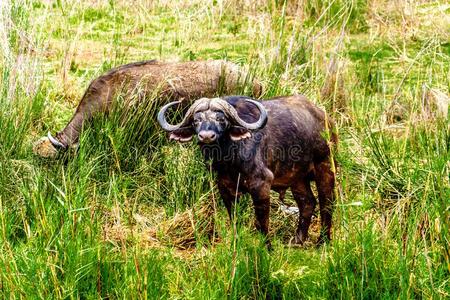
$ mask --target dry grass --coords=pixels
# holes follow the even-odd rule
[[[168,216],[162,207],[156,207],[149,212],[140,214],[134,213],[131,221],[126,222],[118,206],[110,212],[105,214],[105,221],[103,227],[103,237],[104,241],[116,244],[137,243],[143,247],[154,248],[174,247],[179,250],[185,250],[190,251],[196,248],[197,243],[203,240],[211,245],[220,241],[214,222],[216,213],[212,201],[200,204],[195,208],[188,209],[173,216]]]

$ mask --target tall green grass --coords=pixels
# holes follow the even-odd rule
[[[437,115],[430,118],[422,117],[423,84],[448,93],[449,55],[442,36],[432,34],[424,40],[409,39],[391,19],[392,36],[372,31],[377,14],[398,18],[399,11],[378,11],[367,3],[358,1],[311,1],[293,10],[291,2],[266,2],[259,6],[230,2],[139,2],[133,6],[112,2],[48,2],[16,0],[1,7],[2,26],[0,64],[0,293],[2,298],[49,298],[252,299],[330,299],[419,298],[444,299],[450,296],[449,199],[449,120]],[[56,160],[39,159],[31,153],[31,143],[48,130],[59,130],[69,118],[88,81],[107,68],[124,62],[153,57],[167,59],[176,57],[205,59],[226,57],[241,64],[248,64],[266,86],[265,97],[302,92],[334,116],[339,133],[337,204],[335,208],[333,242],[318,249],[310,244],[300,248],[290,247],[285,239],[295,232],[295,220],[274,208],[271,213],[274,251],[267,251],[261,238],[253,228],[253,209],[248,197],[244,197],[238,207],[236,223],[229,221],[214,184],[214,177],[195,145],[173,145],[156,124],[157,101],[148,101],[148,106],[130,109],[128,115],[123,115],[125,99],[119,95],[117,105],[108,118],[97,117],[82,134],[78,150],[70,151]],[[322,86],[331,78],[327,73],[332,57],[342,63],[336,70],[331,97],[320,99]],[[387,116],[394,101],[404,109],[397,123],[389,124]],[[339,92],[346,95],[345,106],[340,112],[332,111]],[[415,7],[418,19],[422,8],[438,9],[443,2]],[[417,29],[426,32],[427,27],[417,20]],[[246,18],[236,17],[235,5]],[[77,48],[89,44],[87,54]],[[301,12],[305,18],[291,12]],[[289,195],[286,201],[294,203]]]

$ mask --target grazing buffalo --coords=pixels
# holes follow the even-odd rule
[[[251,80],[248,75],[240,70],[238,66],[230,62],[220,60],[181,62],[168,63],[151,60],[120,66],[93,80],[86,91],[70,121],[64,129],[53,136],[49,133],[47,137],[42,138],[36,142],[33,149],[36,154],[45,157],[53,157],[60,151],[76,145],[83,127],[95,114],[106,113],[111,109],[113,101],[119,94],[133,103],[139,105],[146,101],[153,101],[157,99],[161,101],[182,101],[186,102],[203,97],[213,97],[218,95],[238,92],[250,80],[254,97],[259,97],[262,91],[262,87],[258,82]]]
[[[231,219],[233,202],[243,193],[248,193],[252,196],[256,218],[256,228],[265,235],[269,233],[270,189],[283,193],[289,187],[299,208],[299,222],[294,241],[301,244],[307,239],[309,226],[316,204],[316,200],[310,186],[311,181],[315,181],[318,193],[322,228],[318,244],[330,240],[334,195],[335,175],[332,167],[333,163],[329,144],[337,144],[337,137],[333,130],[332,123],[323,111],[302,96],[279,97],[261,102],[242,96],[233,96],[221,98],[202,98],[193,103],[180,123],[176,125],[169,124],[165,116],[168,109],[179,104],[177,100],[162,107],[158,115],[158,121],[162,128],[170,133],[170,139],[181,142],[188,142],[196,135],[202,152],[206,159],[211,161],[213,170],[217,173],[217,185]]]

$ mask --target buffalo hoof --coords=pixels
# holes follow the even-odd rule
[[[304,242],[301,238],[300,240],[296,235],[293,239],[292,243],[296,245],[301,246],[305,243]]]
[[[56,157],[58,153],[58,149],[51,143],[48,137],[42,137],[33,144],[33,152],[34,154],[44,158],[54,158]]]
[[[302,246],[306,241],[307,240],[307,236],[303,234],[301,233],[303,232],[297,232],[293,239],[293,243],[299,246]]]

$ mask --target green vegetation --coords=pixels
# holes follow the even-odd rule
[[[450,297],[450,250],[449,123],[441,104],[447,103],[450,86],[450,6],[444,1],[271,1],[132,1],[86,1],[8,0],[0,3],[0,298],[62,298],[281,299],[421,299],[442,299]],[[311,243],[301,248],[290,247],[289,240],[296,227],[295,218],[279,212],[275,193],[271,221],[274,250],[269,253],[253,227],[253,210],[248,198],[243,198],[237,209],[239,216],[237,224],[231,224],[214,185],[214,177],[194,145],[170,145],[154,120],[156,105],[140,108],[125,120],[117,113],[112,113],[109,119],[97,119],[92,127],[84,132],[77,152],[71,151],[56,160],[39,159],[31,153],[32,143],[49,130],[54,132],[66,124],[89,82],[107,69],[124,63],[153,58],[165,60],[226,59],[251,68],[265,84],[264,98],[295,93],[305,94],[334,117],[339,133],[337,204],[334,217],[334,241],[318,249]],[[311,228],[313,241],[318,236],[316,218]],[[289,194],[286,201],[294,203]]]

